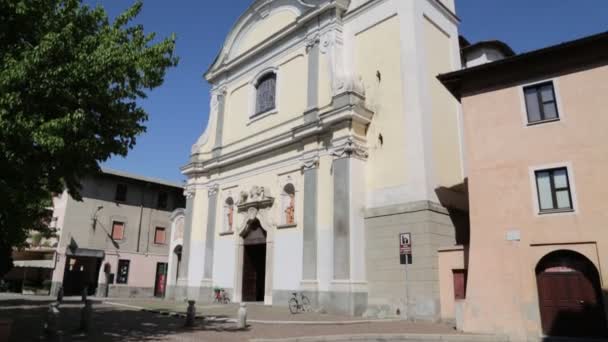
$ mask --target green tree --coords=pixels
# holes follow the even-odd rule
[[[144,132],[147,114],[136,101],[146,97],[146,91],[161,86],[167,69],[177,65],[178,59],[174,56],[175,36],[156,40],[154,34],[145,33],[143,26],[134,24],[133,20],[140,12],[143,4],[140,0],[112,22],[102,7],[91,8],[83,4],[81,0],[0,0],[0,276],[8,270],[11,248],[23,245],[30,229],[44,230],[46,210],[51,203],[50,193],[61,193],[66,187],[73,198],[80,199],[80,178],[99,171],[99,164],[114,155],[125,156],[136,143],[136,137]]]

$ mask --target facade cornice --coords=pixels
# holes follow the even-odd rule
[[[340,15],[346,11],[349,1],[343,0],[335,0],[319,5],[314,5],[312,9],[302,15],[293,23],[289,25],[277,33],[251,48],[245,52],[231,59],[228,54],[228,50],[234,43],[234,32],[230,33],[231,37],[225,43],[222,51],[214,63],[204,76],[210,83],[214,83],[228,71],[236,68],[265,52],[271,47],[279,45],[281,41],[292,36],[296,36],[299,31],[303,29],[314,19],[332,10],[336,10],[336,15]],[[307,36],[303,35],[297,40],[296,45],[306,40]],[[304,5],[303,1],[297,0],[300,4]],[[233,30],[237,30],[236,26]]]
[[[332,131],[339,123],[356,123],[364,125],[370,125],[373,116],[373,112],[367,109],[364,104],[364,96],[351,91],[346,92],[334,97],[332,105],[319,114],[315,120],[308,121],[302,116],[296,126],[290,130],[285,131],[265,140],[249,145],[226,154],[211,158],[207,160],[199,161],[193,160],[181,169],[184,175],[191,176],[195,174],[208,173],[215,169],[228,166],[275,150],[298,142],[306,138]]]

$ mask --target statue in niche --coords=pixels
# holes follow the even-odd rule
[[[235,210],[234,200],[230,196],[226,201],[225,205],[226,209],[226,231],[232,231],[234,226],[234,208]]]
[[[291,225],[295,224],[295,187],[290,183],[284,187],[283,192],[284,192],[283,196],[283,200],[284,224]]]

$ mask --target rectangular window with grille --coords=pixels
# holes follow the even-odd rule
[[[128,284],[130,261],[128,260],[119,260],[118,266],[117,283],[118,284]]]

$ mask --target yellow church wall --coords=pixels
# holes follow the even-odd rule
[[[249,83],[242,80],[232,88],[229,88],[226,103],[224,118],[223,135],[222,135],[224,143],[234,141],[245,136],[246,132],[245,131],[249,113],[249,107],[250,95]]]
[[[329,55],[320,53],[319,58],[318,93],[318,107],[321,108],[330,104],[332,99],[332,92],[329,62]]]
[[[208,194],[206,190],[200,189],[196,191],[194,199],[192,215],[192,226],[191,241],[204,241],[206,232],[207,223],[208,201]]]
[[[463,179],[460,156],[460,139],[458,129],[458,103],[441,83],[437,80],[436,76],[442,73],[452,71],[451,59],[452,55],[450,37],[425,17],[424,22],[425,46],[428,82],[430,89],[432,113],[432,127],[433,157],[438,185],[449,186],[460,183]]]
[[[274,136],[279,132],[283,132],[290,129],[290,122],[294,119],[301,118],[306,108],[308,64],[301,49],[293,52],[278,62],[276,113],[257,119],[250,119],[254,106],[255,90],[252,84],[257,74],[250,73],[232,82],[226,104],[226,111],[223,129],[223,137],[224,153],[228,153],[243,147],[251,145]]]
[[[307,92],[308,65],[304,55],[299,54],[287,61],[279,67],[279,73],[278,106],[279,114],[267,121],[261,120],[259,121],[261,128],[274,125],[291,118],[298,117],[302,115],[306,108]]]
[[[295,13],[286,9],[285,9],[272,13],[254,26],[241,38],[236,55],[243,53],[254,47],[281,30],[295,21],[297,17]]]
[[[321,228],[326,227],[330,228],[333,227],[333,180],[332,169],[333,159],[330,155],[320,157],[318,175],[318,211],[318,223]]]
[[[355,36],[355,65],[356,75],[362,77],[365,88],[367,105],[374,111],[374,119],[368,129],[367,135],[369,148],[369,159],[367,163],[367,188],[372,191],[380,189],[398,186],[404,184],[407,177],[407,164],[402,155],[405,146],[403,104],[402,92],[403,86],[401,75],[399,16],[394,16],[360,33]],[[384,145],[379,142],[379,134],[383,135]],[[381,75],[381,80],[376,76],[379,71]]]

